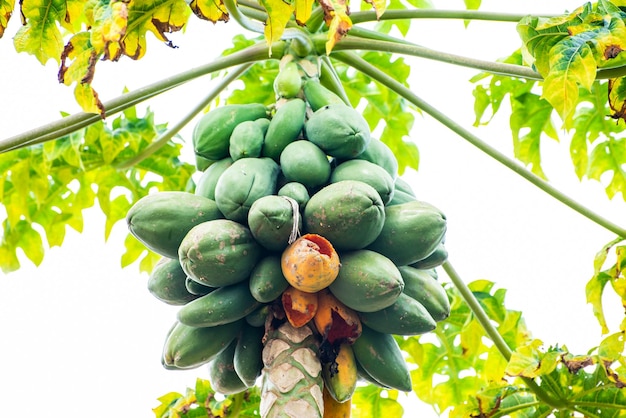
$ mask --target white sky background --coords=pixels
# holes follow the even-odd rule
[[[0,277],[0,355],[3,365],[0,375],[0,415],[8,417],[36,414],[72,417],[151,417],[159,395],[193,386],[196,376],[206,378],[205,368],[184,372],[164,371],[159,362],[164,337],[178,310],[156,301],[145,288],[147,277],[134,266],[122,270],[119,265],[126,228],[119,222],[107,244],[103,240],[104,216],[95,208],[86,212],[85,233],[68,232],[64,246],[47,251],[43,264],[37,269],[25,259],[21,271]],[[507,289],[507,307],[523,311],[530,331],[547,345],[566,344],[573,353],[582,354],[601,340],[600,329],[585,301],[584,286],[592,274],[593,255],[614,236],[540,191],[425,115],[417,118],[412,139],[418,143],[422,159],[419,172],[406,173],[420,198],[440,207],[448,216],[447,245],[452,263],[466,282],[486,278]],[[15,15],[0,45],[0,138],[4,138],[57,119],[60,111],[77,112],[72,89],[56,84],[57,65],[40,66],[34,57],[15,53],[11,38],[18,29],[19,15]],[[187,34],[171,36],[178,50],[151,41],[146,57],[136,63],[125,57],[120,63],[99,63],[94,84],[104,102],[118,95],[126,85],[131,90],[213,59],[223,47],[229,46],[236,23],[213,25],[191,17]],[[514,23],[473,22],[467,31],[460,22],[415,21],[410,40],[435,49],[492,60],[507,55],[519,45]],[[412,85],[414,92],[469,128],[474,120],[469,78],[477,71],[412,58]],[[610,203],[598,182],[577,181],[568,154],[568,142],[543,141],[544,168],[552,183],[584,204],[616,222],[626,224],[621,196]],[[207,76],[150,101],[158,121],[177,121],[207,93],[212,81]],[[483,1],[483,10],[535,13],[556,13],[579,6],[578,1]],[[508,154],[513,152],[504,108],[502,117],[474,132]],[[619,302],[612,298],[612,330],[617,330],[621,311]],[[406,416],[414,416],[418,409],[428,411],[421,416],[436,416],[416,403],[409,404]],[[462,1],[439,2],[453,8],[463,8]],[[192,123],[182,134],[189,142]]]

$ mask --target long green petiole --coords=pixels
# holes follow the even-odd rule
[[[472,292],[452,266],[448,260],[442,266],[444,270],[465,301],[485,332],[492,341],[498,350],[507,362],[511,360],[512,351],[503,338],[491,322],[488,316]],[[568,403],[561,399],[554,399],[547,393],[532,379],[523,377],[525,383],[535,394],[540,400],[555,409],[559,409],[568,408]]]
[[[521,165],[515,160],[502,153],[473,134],[443,113],[426,102],[406,87],[369,63],[354,53],[346,52],[334,52],[332,56],[358,70],[391,89],[410,102],[479,149],[556,199],[601,226],[619,236],[626,238],[626,229],[616,224],[591,210],[565,194]]]
[[[225,77],[210,91],[208,95],[204,98],[195,106],[179,121],[160,135],[154,141],[138,154],[128,160],[116,165],[115,169],[128,169],[151,155],[163,146],[170,140],[213,100],[231,83],[244,73],[252,64],[243,64],[233,70]]]
[[[517,23],[529,14],[516,14],[510,13],[490,12],[478,10],[455,10],[421,9],[406,9],[404,10],[386,10],[378,19],[374,11],[362,11],[351,13],[350,18],[353,24],[383,20],[414,19],[426,18],[431,19],[448,19],[471,20],[478,20],[500,22],[508,22]],[[553,17],[553,15],[537,15],[535,16],[548,17]]]
[[[112,115],[192,80],[205,75],[228,68],[239,65],[268,59],[270,46],[263,43],[254,45],[241,51],[214,60],[206,64],[171,76],[120,96],[104,103],[107,116]],[[0,140],[0,153],[60,138],[98,121],[102,118],[97,114],[80,112],[28,131],[24,132],[12,137]],[[285,49],[285,43],[281,41],[271,45],[274,59],[282,57]]]

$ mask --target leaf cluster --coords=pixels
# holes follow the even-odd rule
[[[104,237],[108,237],[115,223],[125,218],[127,211],[136,200],[154,190],[183,190],[189,187],[194,167],[179,160],[182,144],[171,141],[154,153],[129,169],[120,169],[116,166],[138,156],[166,127],[156,123],[152,112],[148,110],[143,117],[138,117],[133,107],[108,124],[101,121],[55,141],[0,154],[0,198],[7,212],[2,221],[2,238],[0,242],[0,264],[5,273],[19,268],[18,247],[36,266],[42,262],[45,250],[44,239],[48,247],[61,246],[68,226],[81,233],[84,225],[83,211],[97,202],[106,217]],[[156,260],[141,244],[127,240],[127,251],[122,260],[125,265],[133,262],[143,255],[140,269],[149,271]]]

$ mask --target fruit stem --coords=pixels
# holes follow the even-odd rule
[[[467,304],[487,335],[493,342],[496,347],[503,357],[509,362],[512,356],[512,351],[502,336],[492,324],[490,319],[470,289],[460,277],[448,260],[443,263],[442,267]],[[534,392],[538,399],[555,409],[561,409],[568,408],[568,403],[563,399],[554,399],[531,378],[523,377],[521,378],[529,388]]]
[[[196,78],[237,65],[268,59],[270,46],[263,43],[259,43],[232,54],[218,58],[204,65],[187,70],[122,95],[104,103],[106,114],[110,116],[185,83]],[[100,114],[80,112],[5,139],[0,140],[0,153],[56,139],[62,137],[101,120]],[[281,41],[271,45],[273,52],[274,58],[280,58],[285,51],[285,43]]]
[[[250,63],[241,65],[230,72],[210,91],[208,95],[197,104],[180,120],[174,125],[162,133],[151,143],[139,153],[132,158],[122,162],[114,167],[123,170],[130,168],[151,155],[163,146],[170,140],[196,116],[200,112],[224,90],[227,86],[241,76],[246,70],[253,65]]]
[[[614,223],[591,210],[565,194],[521,165],[515,160],[502,153],[473,134],[443,113],[426,102],[416,95],[411,90],[352,52],[333,52],[333,57],[353,67],[388,87],[454,132],[491,157],[527,180],[557,200],[599,225],[621,237],[626,239],[626,229]]]
[[[383,20],[412,19],[428,18],[433,19],[450,19],[477,20],[501,22],[511,22],[516,23],[529,15],[527,14],[519,14],[496,12],[490,12],[478,10],[452,10],[430,9],[408,9],[404,10],[386,10],[378,19],[374,11],[360,11],[351,13],[350,17],[353,24]],[[534,16],[549,17],[553,17],[556,15],[539,15],[535,14]]]
[[[350,101],[347,95],[339,77],[332,64],[329,57],[325,55],[320,56],[321,64],[321,75],[326,75],[327,80],[331,86],[331,90],[337,94],[347,105],[350,105]]]

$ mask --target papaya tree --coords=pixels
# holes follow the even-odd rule
[[[25,0],[0,2],[0,37],[19,14],[22,26],[12,35],[15,51],[33,55],[41,64],[58,63],[57,81],[72,88],[79,112],[0,140],[1,200],[4,207],[0,259],[3,272],[15,272],[26,259],[40,265],[48,248],[62,245],[69,227],[80,232],[84,226],[84,211],[97,203],[105,216],[105,238],[121,220],[128,229],[121,266],[135,265],[148,276],[148,292],[178,311],[164,342],[161,364],[168,370],[188,370],[207,365],[208,373],[183,394],[174,391],[160,397],[156,417],[275,416],[337,417],[358,416],[403,416],[401,392],[412,393],[439,413],[454,417],[547,416],[613,417],[626,414],[623,323],[613,330],[605,317],[603,301],[608,283],[624,304],[623,270],[626,229],[568,196],[547,180],[541,152],[546,138],[567,140],[576,177],[600,181],[609,199],[626,195],[624,127],[625,117],[626,4],[620,0],[567,5],[570,10],[552,14],[489,12],[477,1],[465,1],[463,9],[450,9],[422,0],[380,2],[235,0],[182,2]],[[450,231],[445,209],[425,200],[404,175],[421,164],[417,141],[411,139],[417,115],[431,118],[489,157],[612,236],[589,260],[594,272],[583,291],[604,335],[584,352],[570,352],[564,344],[546,347],[527,330],[522,312],[505,307],[505,291],[486,279],[466,283],[454,267],[446,238]],[[149,35],[168,46],[195,18],[230,27],[235,35],[217,57],[106,101],[101,99],[95,71],[110,62],[148,58]],[[506,111],[513,145],[511,157],[418,95],[409,83],[415,57],[473,69],[474,126],[486,125]],[[521,40],[505,57],[491,61],[433,50],[419,45],[411,35],[423,19],[463,21],[470,27],[477,21],[504,22]],[[177,120],[163,120],[148,108],[142,116],[136,106],[208,75],[213,86]]]

